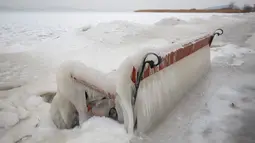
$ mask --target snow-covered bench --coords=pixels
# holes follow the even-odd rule
[[[148,131],[169,113],[188,90],[190,90],[193,86],[201,77],[207,73],[210,67],[210,52],[209,48],[215,34],[220,35],[224,33],[221,29],[220,31],[212,34],[202,35],[173,44],[166,47],[160,47],[156,49],[145,49],[125,59],[117,70],[109,74],[105,74],[94,69],[90,68],[79,62],[68,62],[63,64],[57,74],[57,82],[58,90],[56,95],[53,100],[51,108],[51,115],[54,122],[58,128],[72,128],[77,116],[76,111],[78,112],[79,120],[80,124],[87,120],[92,113],[91,108],[93,102],[107,99],[110,105],[109,109],[116,109],[117,115],[116,119],[124,124],[126,129],[129,133],[133,133],[134,129],[139,132],[144,132]]]

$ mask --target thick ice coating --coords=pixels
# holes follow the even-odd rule
[[[57,74],[57,93],[52,102],[51,111],[51,116],[53,121],[58,128],[71,128],[75,117],[75,112],[78,112],[79,122],[80,124],[87,120],[89,117],[87,106],[89,103],[95,100],[99,100],[106,96],[112,96],[115,90],[114,81],[112,78],[108,78],[108,76],[92,68],[87,67],[83,63],[76,61],[69,61],[71,62],[66,62],[61,65]]]
[[[210,52],[208,47],[205,47],[174,64],[151,76],[141,82],[140,87],[138,91],[137,103],[135,109],[137,117],[138,125],[137,131],[142,132],[148,131],[153,125],[155,125],[167,115],[170,113],[170,112],[182,97],[184,93],[191,89],[194,84],[198,80],[207,72],[210,65]]]
[[[137,129],[138,132],[147,132],[154,125],[155,125],[167,115],[169,114],[176,104],[189,89],[191,89],[194,84],[198,80],[207,72],[210,66],[210,52],[208,43],[211,37],[209,36],[201,37],[196,40],[184,41],[174,45],[157,49],[146,50],[131,57],[124,61],[121,67],[118,69],[120,73],[116,87],[117,94],[118,96],[116,101],[122,106],[125,127],[129,133],[134,133],[133,126],[134,128],[135,117],[137,117],[138,124]],[[137,99],[134,110],[131,104],[131,98],[134,93],[134,83],[137,79],[137,69],[140,63],[136,61],[142,61],[143,56],[148,52],[153,52],[164,58],[161,64],[153,69],[145,68],[143,75],[143,79],[138,90]],[[148,57],[148,59],[156,61],[153,57]],[[189,41],[194,43],[187,44]],[[183,48],[181,45],[186,43]]]

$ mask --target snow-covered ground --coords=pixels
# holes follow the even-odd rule
[[[145,48],[156,48],[186,38],[204,33],[222,27],[225,32],[223,36],[215,39],[211,53],[212,67],[208,75],[197,84],[194,90],[190,91],[171,114],[152,132],[139,138],[133,138],[133,142],[176,142],[180,143],[189,142],[255,142],[255,118],[254,114],[255,100],[254,96],[255,92],[255,67],[254,58],[255,36],[255,14],[179,14],[173,13],[169,14],[115,13],[0,13],[0,134],[0,142],[8,143],[15,142],[48,142],[57,143],[68,142],[72,143],[87,142],[117,142],[129,142],[131,137],[126,134],[123,125],[106,118],[94,117],[82,125],[82,128],[76,128],[72,130],[57,130],[49,117],[50,104],[43,101],[40,95],[46,92],[56,92],[55,72],[61,62],[69,60],[78,60],[83,62],[87,65],[103,72],[108,73],[116,69],[127,56]]]

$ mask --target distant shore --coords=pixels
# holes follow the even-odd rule
[[[155,12],[164,13],[162,12],[169,13],[167,12],[172,13],[246,13],[246,11],[241,10],[225,9],[175,9],[177,10],[171,9],[145,9],[141,10],[137,10],[133,12]]]

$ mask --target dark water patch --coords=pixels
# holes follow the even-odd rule
[[[41,94],[38,96],[42,97],[45,102],[50,103],[51,103],[53,99],[56,94],[56,92],[49,92]]]

